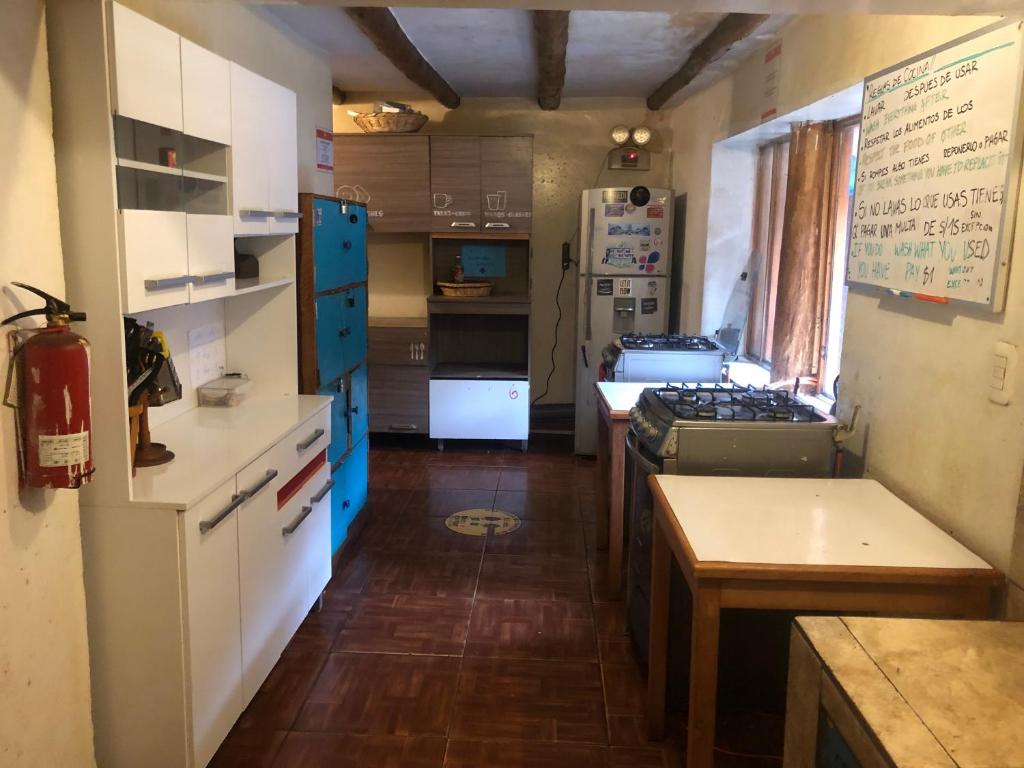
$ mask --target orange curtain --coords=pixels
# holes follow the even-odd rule
[[[796,123],[792,129],[789,155],[788,178],[778,277],[777,302],[774,322],[771,377],[774,382],[801,378],[801,389],[813,390],[818,374],[823,328],[822,304],[827,277],[824,273],[830,233],[829,214],[835,138],[835,123]]]

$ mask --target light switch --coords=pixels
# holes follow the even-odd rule
[[[1017,361],[1017,347],[1007,342],[999,341],[994,345],[992,362],[991,377],[989,388],[989,398],[992,402],[1003,405],[1009,404],[1013,391]]]

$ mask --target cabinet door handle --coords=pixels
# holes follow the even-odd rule
[[[203,285],[216,282],[222,282],[235,277],[235,271],[227,271],[223,272],[211,273],[203,275],[196,275],[190,276],[190,282],[194,285]]]
[[[357,406],[352,406],[351,409],[351,413],[354,414],[358,414],[359,412],[359,407]]]
[[[248,497],[248,492],[243,491],[242,493],[233,495],[230,503],[226,506],[211,519],[200,521],[199,526],[200,533],[205,533],[213,529],[229,516],[231,512],[238,508]]]
[[[322,428],[318,428],[307,438],[296,445],[296,450],[299,452],[306,450],[311,446],[325,434],[325,430]]]
[[[148,279],[144,280],[144,286],[146,290],[158,290],[179,287],[187,285],[192,281],[192,277],[188,275],[183,275],[169,278]]]
[[[273,215],[273,212],[267,210],[251,208],[239,208],[238,215],[242,217],[253,218],[267,218]]]
[[[278,474],[278,470],[274,469],[269,469],[265,474],[263,478],[255,485],[251,488],[243,491],[239,494],[243,496],[247,499],[254,497],[264,489]]]
[[[302,523],[309,515],[313,509],[311,506],[303,506],[301,509],[301,513],[299,517],[289,525],[282,528],[282,536],[288,536],[295,532]]]
[[[354,308],[356,305],[356,301],[354,297],[349,297],[346,299],[346,303],[349,308]]]
[[[335,485],[335,481],[332,479],[328,479],[324,486],[315,495],[311,497],[311,503],[314,504],[319,503]]]
[[[352,242],[349,240],[343,240],[342,243],[342,248],[345,250],[350,250],[352,247]]]
[[[412,424],[390,424],[388,429],[395,431],[416,431],[418,425]]]
[[[476,223],[472,222],[451,222],[450,227],[453,228],[476,228]]]
[[[485,224],[485,228],[492,229],[508,229],[511,225],[505,222],[489,222]]]
[[[293,219],[300,219],[303,215],[297,211],[283,210],[275,210],[268,213],[276,218]]]

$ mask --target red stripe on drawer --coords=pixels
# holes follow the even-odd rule
[[[316,473],[322,467],[326,465],[326,449],[321,452],[292,478],[282,486],[277,495],[277,509],[283,508]]]

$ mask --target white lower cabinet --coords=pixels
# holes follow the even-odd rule
[[[191,684],[190,697],[194,759],[197,766],[207,764],[243,709],[241,631],[239,583],[238,516],[235,479],[221,486],[198,505],[180,516],[182,528],[180,535],[184,543],[184,563],[188,640],[188,672]]]

